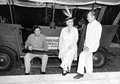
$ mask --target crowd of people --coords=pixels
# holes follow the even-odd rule
[[[87,19],[89,23],[87,24],[87,28],[85,38],[83,50],[78,56],[77,50],[78,50],[77,44],[78,40],[78,29],[74,27],[74,19],[71,17],[67,18],[66,20],[66,24],[67,26],[62,29],[60,35],[59,39],[59,43],[58,47],[59,53],[58,58],[62,59],[61,60],[61,62],[60,66],[62,69],[62,75],[64,76],[68,74],[66,73],[69,73],[71,69],[71,65],[74,60],[78,60],[77,75],[72,78],[77,79],[84,77],[84,72],[85,74],[84,68],[86,69],[86,73],[92,73],[93,71],[93,62],[92,58],[93,56],[93,52],[96,52],[99,47],[100,43],[101,34],[102,30],[102,26],[101,25],[96,19],[96,15],[95,11],[91,10],[87,15]],[[30,34],[28,37],[28,38],[25,43],[25,48],[29,49],[30,50],[39,50],[48,51],[48,48],[45,35],[42,34],[40,26],[34,26],[34,33]],[[41,74],[46,74],[46,67],[48,60],[48,56],[45,54],[38,54],[26,53],[25,58],[24,56],[25,70],[25,75],[31,74],[30,73],[30,61],[35,57],[40,57],[38,58],[42,59]],[[79,59],[79,60],[77,59],[78,57]]]

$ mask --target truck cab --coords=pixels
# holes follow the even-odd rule
[[[22,53],[22,47],[25,47],[23,46],[22,33],[22,27],[20,25],[16,24],[0,23],[0,72],[2,69],[2,71],[6,70],[10,70],[11,69],[15,66],[16,62],[17,61],[19,60],[21,55],[24,55],[24,53]]]
[[[20,25],[16,24],[0,23],[0,71],[11,70],[16,64],[16,63],[20,61],[21,58],[22,60],[25,54],[25,53],[21,51],[25,48],[24,47],[23,36],[22,31],[24,28]],[[107,60],[107,59],[110,55],[109,50],[112,50],[109,47],[110,44],[113,38],[118,27],[117,25],[103,25],[103,30],[101,39],[101,43],[99,48],[97,52],[94,52],[93,61],[93,63],[94,67],[99,68],[99,67],[103,67],[105,64]],[[48,26],[41,26],[42,33],[46,36],[48,45],[48,49],[52,51],[57,51],[58,41],[59,41],[59,37],[62,27],[57,27],[56,29],[52,29]],[[81,36],[79,37],[78,46],[78,56],[79,58],[79,54],[82,50],[84,40],[85,30],[87,28],[83,28],[83,30]],[[55,58],[58,56],[53,56],[49,55],[49,59],[50,57]]]

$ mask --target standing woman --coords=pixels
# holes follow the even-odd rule
[[[70,16],[66,21],[67,27],[64,27],[61,31],[59,42],[59,47],[58,45],[59,53],[59,58],[60,58],[62,63],[61,64],[60,66],[63,70],[62,74],[63,76],[67,74],[67,72],[70,72],[71,66],[73,60],[77,60],[77,46],[78,36],[78,32],[77,28],[73,27],[73,23],[74,25],[73,20]]]

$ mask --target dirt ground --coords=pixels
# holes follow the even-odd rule
[[[118,53],[116,54],[115,54],[111,56],[111,60],[107,60],[107,63],[105,64],[106,65],[101,68],[96,68],[94,69],[94,73],[99,72],[113,72],[120,71],[120,54]],[[21,68],[19,63],[18,65],[17,63],[17,66],[11,70],[9,71],[0,72],[1,77],[2,76],[15,75],[24,75],[24,68]],[[61,74],[62,72],[61,68],[59,67],[47,67],[46,72],[48,74]],[[40,68],[31,68],[31,73],[29,74],[33,75],[40,74]],[[77,67],[78,66],[72,66],[70,74],[71,73],[76,73]]]

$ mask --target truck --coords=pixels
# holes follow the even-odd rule
[[[20,62],[21,59],[22,61],[25,55],[25,52],[23,52],[24,47],[24,43],[23,38],[24,37],[23,32],[25,28],[24,28],[19,24],[13,24],[12,13],[10,13],[11,15],[12,23],[0,23],[0,71],[3,71],[10,70],[15,67],[18,62]],[[113,38],[116,33],[117,30],[119,26],[117,24],[112,24],[114,25],[102,25],[103,28],[102,35],[100,42],[100,46],[98,50],[95,53],[94,51],[93,60],[93,65],[95,68],[99,68],[104,66],[111,55],[110,52],[120,52],[118,48],[113,48],[109,47],[110,43],[111,43]],[[50,47],[48,47],[50,52],[55,52],[58,54],[57,46],[58,46],[59,37],[62,27],[57,27],[54,29],[53,27],[51,30],[50,26],[41,26],[42,30],[42,33],[46,36],[48,45]],[[46,4],[42,3],[40,4],[40,2],[38,1],[34,2],[34,0],[28,1],[23,2],[22,0],[16,0],[12,2],[10,2],[9,1],[9,7],[11,12],[11,4],[14,6],[13,4],[22,5],[24,5],[28,7],[29,5],[37,7],[42,6],[40,5],[43,4],[42,7],[45,6],[47,8]],[[71,0],[68,0],[68,2],[68,3],[65,2],[60,0],[55,2],[50,1],[52,0],[47,0],[52,2],[50,2],[47,3],[47,4],[49,8],[52,4],[52,7],[55,7],[56,3],[58,5],[58,9],[61,6],[67,5],[71,5],[73,7],[74,4],[74,8],[81,4],[82,2],[79,0],[75,0],[76,1],[76,3],[70,2]],[[78,57],[79,59],[79,55],[82,50],[83,47],[84,39],[86,28],[85,26],[81,26],[83,27],[82,33],[79,37],[78,46]],[[93,0],[89,1],[86,0],[83,4],[83,5],[87,5],[88,8],[99,6],[94,4],[97,4],[95,3],[101,4],[99,1],[94,2],[95,1]],[[106,8],[104,5],[103,8],[102,6],[98,15],[98,21],[102,22],[101,21]],[[49,54],[49,59],[51,58],[55,59],[59,57],[55,56],[57,55]],[[109,3],[106,5],[110,5],[114,2],[112,1],[107,1],[111,3]],[[53,10],[53,20],[52,24],[54,21],[54,16],[55,10]],[[1,0],[0,4],[1,3],[3,3],[3,2],[8,3],[8,2],[4,2],[6,1],[5,0]],[[115,20],[117,21],[116,23],[119,21],[119,16],[120,14],[118,14],[118,19]],[[116,0],[115,5],[119,5],[116,3],[120,1],[118,0]],[[88,4],[85,4],[85,2],[87,3],[90,3],[94,6],[92,6]],[[51,66],[58,67],[58,65],[54,66],[55,65],[49,65]],[[77,66],[77,62],[75,65]],[[64,4],[65,5],[62,5],[60,4]],[[73,2],[74,0],[72,0]],[[102,2],[104,2],[103,0]],[[38,64],[37,66],[39,66]],[[24,67],[24,64],[23,65]]]
[[[22,59],[23,59],[23,58],[25,54],[22,50],[24,49],[23,37],[22,30],[25,29],[21,26],[17,24],[0,23],[0,71],[11,70],[16,64],[18,62]],[[104,66],[106,62],[108,57],[110,56],[109,49],[109,45],[112,40],[113,36],[114,36],[116,31],[118,27],[117,25],[103,25],[103,30],[101,39],[101,43],[99,48],[97,52],[95,52],[93,57],[94,67],[96,67],[96,68]],[[49,52],[50,50],[54,51],[57,51],[57,48],[59,37],[62,27],[61,27],[54,29],[49,28],[51,27],[45,26],[41,26],[42,30],[42,33],[45,34],[46,38],[47,38],[47,42],[49,46]],[[82,48],[83,42],[83,40],[82,42],[85,32],[83,32],[79,42],[79,46],[77,47]],[[57,58],[57,56],[49,56],[49,58]],[[79,48],[79,52],[80,54],[80,50]]]

